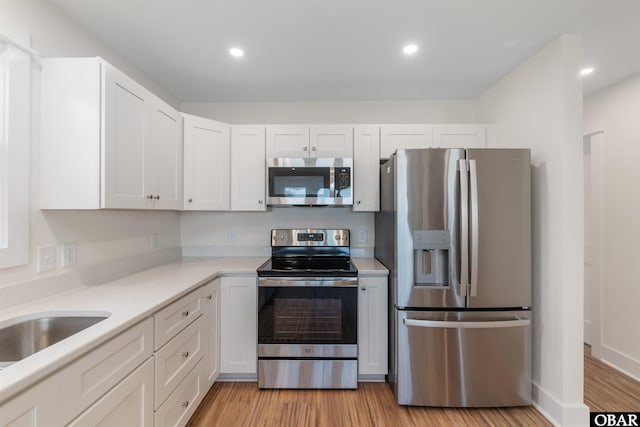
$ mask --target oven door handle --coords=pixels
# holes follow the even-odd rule
[[[317,286],[328,287],[358,287],[358,282],[357,277],[341,277],[339,278],[335,277],[329,278],[325,277],[321,278],[312,277],[280,278],[258,278],[258,287],[304,287]]]

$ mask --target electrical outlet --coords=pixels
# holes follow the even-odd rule
[[[54,270],[55,266],[55,246],[40,246],[38,248],[37,271],[38,273]]]
[[[363,229],[358,231],[358,242],[361,243],[367,243],[368,241],[368,231],[365,229]]]
[[[61,266],[62,268],[74,265],[76,264],[77,252],[77,242],[66,242],[61,245]]]
[[[160,245],[159,242],[159,233],[151,233],[150,238],[150,248],[153,249],[158,249]]]

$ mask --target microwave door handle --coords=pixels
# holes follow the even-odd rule
[[[468,275],[468,256],[469,250],[468,246],[469,240],[468,231],[468,184],[467,163],[466,159],[461,159],[458,161],[459,167],[460,189],[460,272],[459,297],[467,297]]]
[[[335,168],[330,166],[329,171],[329,175],[330,193],[330,197],[336,197],[335,190]]]

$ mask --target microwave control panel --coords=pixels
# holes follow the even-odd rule
[[[347,167],[337,167],[335,171],[335,188],[336,192],[343,190],[350,189],[351,187],[351,168]]]

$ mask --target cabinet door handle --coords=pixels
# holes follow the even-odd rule
[[[153,194],[151,194],[145,197],[148,199],[153,199],[154,198]]]
[[[160,199],[160,195],[156,195],[154,198],[155,200],[159,200]]]
[[[185,353],[184,351],[181,355],[182,357],[186,359],[187,358],[189,357],[189,353],[187,350]]]
[[[361,200],[357,200],[357,203],[358,205],[361,204]]]
[[[303,147],[303,151],[308,151],[308,147],[304,146],[306,147]]]
[[[181,404],[181,405],[183,408],[187,408],[189,405],[189,401],[183,401]]]
[[[190,197],[188,200],[188,203],[192,203],[193,201],[192,197],[191,199]]]
[[[316,151],[316,147],[314,145],[312,148],[312,151]]]
[[[187,310],[186,310],[181,313],[182,317],[187,317],[189,315],[189,311]]]
[[[362,286],[361,289],[362,291],[366,291],[366,287],[364,286]]]
[[[263,200],[258,200],[258,203],[261,204],[263,203]]]
[[[212,295],[210,294],[206,296],[207,301],[208,300],[212,300]]]

